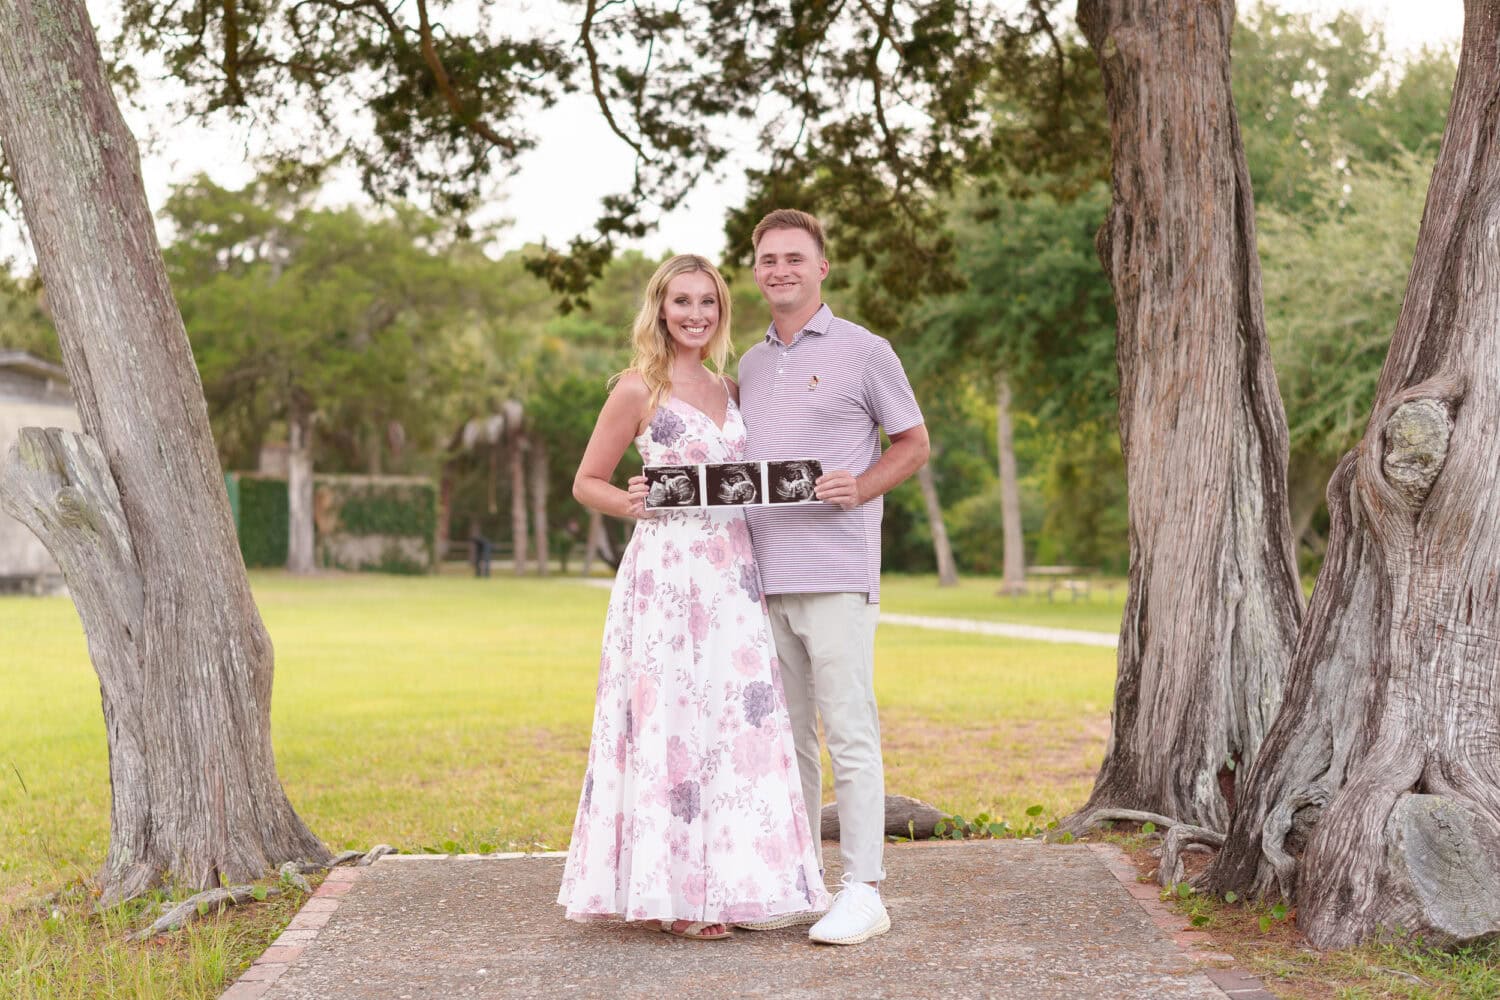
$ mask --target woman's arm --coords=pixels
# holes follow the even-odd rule
[[[611,484],[610,479],[621,458],[638,432],[649,402],[649,392],[639,375],[629,372],[616,384],[601,411],[575,476],[572,495],[585,506],[611,516],[639,518],[645,516],[644,490],[627,492]]]

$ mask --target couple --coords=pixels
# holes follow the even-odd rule
[[[747,352],[740,366],[741,386],[721,374],[730,348],[730,300],[723,278],[705,258],[683,254],[666,261],[650,280],[633,332],[634,358],[605,403],[575,479],[574,496],[593,510],[640,519],[617,573],[607,616],[589,760],[559,898],[569,918],[647,921],[669,933],[697,939],[728,938],[731,926],[759,931],[811,923],[811,940],[853,945],[885,932],[891,924],[879,894],[884,838],[884,786],[873,678],[873,640],[877,617],[881,497],[927,459],[928,435],[905,373],[887,341],[833,315],[820,296],[828,268],[821,225],[808,213],[778,209],[754,229],[754,277],[774,317],[764,341]],[[816,504],[648,511],[644,478],[633,477],[626,492],[609,481],[632,440],[647,465],[818,458],[825,472],[815,483]],[[843,889],[829,902],[821,869],[819,715],[832,758],[841,832]],[[882,455],[879,428],[893,441]]]

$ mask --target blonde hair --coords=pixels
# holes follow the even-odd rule
[[[762,236],[768,231],[782,229],[792,229],[806,231],[813,239],[820,257],[826,257],[824,232],[820,221],[814,216],[804,211],[793,209],[776,209],[765,215],[755,227],[752,234],[752,250],[757,252]]]
[[[641,376],[650,393],[650,407],[655,409],[663,395],[671,391],[671,368],[676,346],[669,333],[662,315],[669,283],[680,275],[697,272],[708,274],[714,283],[719,302],[718,325],[703,349],[700,360],[709,360],[716,374],[722,377],[725,363],[731,352],[731,303],[727,284],[713,264],[702,256],[685,254],[674,256],[661,264],[647,283],[641,307],[633,324],[632,337],[633,355],[629,366],[611,380],[611,385],[625,374],[634,372]]]

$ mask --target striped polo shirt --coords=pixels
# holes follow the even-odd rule
[[[764,340],[745,353],[740,364],[741,410],[747,427],[746,458],[750,460],[819,459],[825,473],[842,469],[859,476],[881,457],[879,429],[894,435],[924,422],[904,369],[887,340],[856,324],[835,317],[825,303],[788,345],[781,343],[773,323]],[[866,592],[870,603],[879,603],[880,527],[884,498],[873,499],[848,512],[826,502],[745,508],[765,593]]]

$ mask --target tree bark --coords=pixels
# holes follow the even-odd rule
[[[548,454],[545,442],[539,439],[531,444],[530,482],[532,505],[532,522],[535,544],[537,576],[548,576],[550,563],[548,514],[547,509],[549,477]]]
[[[1025,569],[1024,540],[1018,476],[1010,411],[1011,394],[1006,374],[1002,371],[996,373],[997,437],[998,469],[1001,503],[1003,558],[1002,594],[1022,594],[1025,589]]]
[[[528,535],[527,502],[525,463],[527,442],[523,424],[523,412],[519,403],[510,399],[504,404],[505,426],[509,464],[511,499],[513,570],[516,576],[524,575],[530,548]]]
[[[110,846],[100,885],[106,904],[138,894],[168,877],[198,888],[258,877],[286,860],[327,858],[327,851],[294,812],[276,776],[269,717],[274,656],[244,572],[198,374],[168,282],[140,177],[137,150],[110,91],[86,9],[76,0],[0,0],[0,144],[28,224],[85,435],[28,433],[7,464],[2,491],[6,507],[44,536],[75,597],[104,700],[112,789]]]
[[[1287,701],[1252,772],[1224,849],[1204,879],[1215,891],[1295,899],[1299,926],[1318,947],[1343,947],[1385,931],[1418,936],[1431,945],[1457,944],[1500,932],[1500,662],[1500,433],[1500,147],[1500,8],[1470,1],[1450,114],[1430,187],[1407,289],[1364,438],[1339,464],[1327,491],[1331,525],[1328,552],[1290,671]]]
[[[944,587],[955,586],[959,581],[951,546],[944,522],[941,505],[936,486],[931,462],[926,462],[917,470],[917,479],[923,497],[933,543],[938,573],[938,585]]]
[[[1117,302],[1120,431],[1127,472],[1130,540],[1129,590],[1120,636],[1111,738],[1091,798],[1079,815],[1104,807],[1148,810],[1220,832],[1227,828],[1234,783],[1254,759],[1281,701],[1282,684],[1303,609],[1286,506],[1287,430],[1264,330],[1250,186],[1230,88],[1229,47],[1235,12],[1232,0],[1185,4],[1163,0],[1080,0],[1078,20],[1101,65],[1111,127],[1114,201],[1098,242]]]
[[[447,458],[442,463],[440,475],[434,544],[435,560],[434,572],[440,572],[447,558],[451,529],[453,496],[456,488],[457,458]]]
[[[589,515],[584,552],[582,562],[582,574],[585,578],[590,575],[595,554],[603,549],[605,542],[603,535],[603,514],[594,510],[589,510]]]
[[[313,466],[311,443],[311,417],[305,409],[294,410],[288,422],[289,435],[287,488],[288,492],[288,553],[286,567],[292,573],[312,573],[315,567],[314,495]]]

